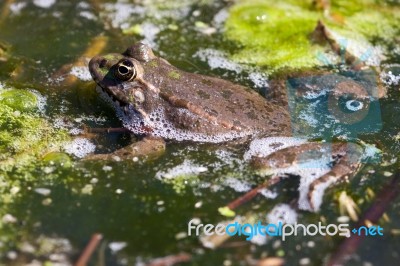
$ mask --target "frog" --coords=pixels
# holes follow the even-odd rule
[[[155,55],[150,46],[140,42],[129,47],[122,53],[113,53],[96,56],[89,61],[89,70],[100,95],[114,106],[117,115],[126,129],[137,136],[143,136],[141,140],[118,150],[112,156],[130,158],[148,153],[161,153],[165,148],[166,142],[191,142],[228,144],[237,141],[249,142],[253,139],[265,137],[271,139],[292,137],[291,118],[287,107],[276,101],[270,101],[251,88],[223,79],[184,71],[174,66],[165,59]],[[325,187],[354,175],[360,168],[360,145],[356,144],[349,145],[342,142],[330,144],[328,159],[331,167],[317,178],[306,182],[308,189],[302,200],[302,209],[317,211],[321,203],[321,193],[317,193],[317,187]],[[306,152],[313,150],[320,154],[325,149],[322,143],[300,140],[292,147],[287,147],[278,141],[272,142],[274,152],[263,156],[255,155],[249,160],[259,172],[269,173],[272,168],[283,169],[304,159]],[[100,154],[93,157],[98,159],[107,158]]]

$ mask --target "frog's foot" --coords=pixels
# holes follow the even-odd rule
[[[299,208],[312,211],[318,211],[321,204],[325,189],[334,183],[343,180],[347,177],[356,173],[361,164],[360,162],[363,154],[363,150],[361,146],[353,143],[326,143],[308,142],[301,144],[296,144],[295,146],[287,147],[273,151],[273,153],[259,157],[252,157],[252,164],[257,168],[259,173],[265,175],[296,176],[300,176],[299,197]]]
[[[337,159],[334,164],[330,171],[311,182],[307,195],[307,202],[302,206],[298,206],[302,209],[318,210],[321,204],[324,190],[332,184],[336,183],[340,181],[347,181],[350,175],[352,175],[357,172],[361,164],[354,162],[347,154],[342,157]]]
[[[108,154],[96,154],[88,156],[84,159],[88,160],[112,160],[116,161],[125,160],[135,160],[142,157],[156,157],[162,154],[165,150],[165,142],[163,139],[154,137],[146,137],[141,140],[137,142],[131,144],[123,148],[117,150],[112,153]]]

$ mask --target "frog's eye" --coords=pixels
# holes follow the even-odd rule
[[[127,81],[131,80],[136,77],[136,71],[133,64],[130,60],[124,59],[123,59],[116,65],[115,74],[115,76],[119,79],[123,81]]]

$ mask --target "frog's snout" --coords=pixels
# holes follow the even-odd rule
[[[107,61],[108,60],[100,56],[96,56],[92,58],[89,63],[89,70],[92,77],[96,83],[100,82],[104,77],[104,75],[101,75],[101,71],[106,65]]]

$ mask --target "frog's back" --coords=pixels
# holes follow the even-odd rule
[[[145,80],[151,80],[154,85],[160,89],[160,93],[169,103],[177,104],[203,117],[206,117],[213,122],[223,127],[219,128],[221,132],[230,131],[246,132],[248,134],[262,134],[270,136],[281,136],[290,134],[290,118],[286,108],[273,103],[269,102],[258,93],[253,90],[243,86],[221,79],[182,71],[168,64],[151,61],[147,64],[153,65],[153,71],[145,71]],[[197,130],[206,130],[207,124]],[[207,133],[215,133],[215,131]]]

